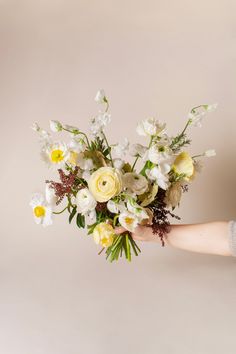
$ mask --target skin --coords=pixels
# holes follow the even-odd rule
[[[172,247],[188,251],[196,252],[200,253],[227,256],[232,256],[229,246],[229,221],[213,221],[215,222],[210,222],[194,224],[172,224],[170,231],[165,238],[165,244]],[[161,244],[158,235],[153,235],[152,230],[150,227],[139,225],[132,234],[133,239],[139,241],[153,242]],[[122,227],[116,227],[116,233],[120,234],[126,230]]]

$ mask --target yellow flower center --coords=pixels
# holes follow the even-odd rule
[[[34,209],[34,215],[37,217],[41,217],[45,216],[45,208],[42,206],[36,206]]]
[[[127,225],[131,225],[134,221],[134,219],[130,217],[126,217],[125,220],[125,221]]]
[[[56,149],[57,150],[53,150],[51,153],[51,160],[53,163],[57,163],[61,162],[64,158],[64,152],[61,150],[60,149]]]

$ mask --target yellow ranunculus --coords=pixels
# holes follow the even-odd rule
[[[98,202],[105,202],[107,201],[121,192],[122,188],[122,176],[120,171],[114,168],[110,167],[101,167],[93,173],[90,177],[88,182],[88,186],[90,191]]]
[[[186,181],[189,181],[194,172],[193,160],[192,159],[188,153],[183,151],[177,156],[172,167],[175,173],[180,174],[184,174],[186,175],[182,178]]]
[[[103,222],[95,226],[93,232],[93,236],[95,243],[100,245],[104,247],[108,247],[112,245],[115,234],[113,227],[111,225],[104,222]]]

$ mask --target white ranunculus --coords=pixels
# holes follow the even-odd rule
[[[123,211],[119,216],[119,221],[121,225],[122,226],[127,230],[131,232],[135,232],[134,231],[137,226],[139,221],[138,217],[134,214],[130,212],[126,211]]]
[[[97,203],[96,201],[90,192],[88,188],[84,188],[80,190],[79,190],[76,197],[77,207],[77,211],[83,215],[90,211],[95,209]]]
[[[102,89],[100,89],[96,94],[95,98],[94,98],[97,103],[101,103],[101,104],[107,101],[105,94],[105,91]]]
[[[206,157],[212,157],[216,155],[216,153],[214,149],[208,149],[210,150],[206,150],[204,154]]]
[[[132,144],[130,148],[130,152],[131,156],[137,157],[140,156],[138,157],[143,157],[145,154],[147,150],[147,147],[144,146],[140,144]]]
[[[155,118],[152,117],[145,120],[141,121],[138,125],[136,129],[137,133],[142,136],[151,136],[158,135],[165,132],[166,123],[162,123],[161,121],[155,119]]]
[[[171,168],[169,164],[162,163],[164,164],[157,166],[156,166],[151,169],[147,169],[146,172],[147,177],[151,180],[156,182],[158,186],[165,190],[167,189],[170,183],[169,181],[168,172],[169,172]]]
[[[55,120],[50,120],[50,128],[53,132],[57,132],[62,131],[63,126],[62,125],[59,121]]]
[[[124,157],[126,154],[129,148],[129,142],[127,138],[125,138],[113,147],[113,151],[117,158],[124,158]]]
[[[126,188],[137,195],[140,195],[146,192],[148,188],[148,183],[147,179],[143,176],[139,174],[131,172],[130,172],[123,174],[123,179],[124,187]]]

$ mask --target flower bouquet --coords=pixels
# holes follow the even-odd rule
[[[111,119],[108,99],[103,90],[99,90],[96,95],[95,100],[100,107],[97,115],[91,120],[90,135],[73,126],[65,125],[58,121],[50,121],[50,127],[52,132],[58,135],[64,132],[68,134],[69,138],[67,142],[59,140],[54,141],[52,134],[40,128],[36,122],[32,128],[39,134],[41,147],[41,156],[48,166],[58,169],[60,181],[46,180],[45,195],[34,193],[30,203],[36,223],[44,226],[51,225],[53,216],[65,212],[69,214],[69,223],[75,220],[78,228],[87,228],[88,233],[101,248],[100,253],[105,250],[106,256],[111,262],[124,255],[129,262],[133,253],[136,257],[141,251],[131,234],[139,224],[151,228],[153,233],[157,235],[164,247],[166,234],[170,231],[169,216],[181,219],[172,212],[179,205],[182,193],[187,191],[188,187],[202,167],[200,157],[209,157],[215,155],[215,151],[211,149],[191,157],[186,148],[191,142],[186,133],[188,126],[201,126],[203,116],[216,108],[216,104],[210,105],[204,104],[193,108],[188,115],[184,129],[178,134],[174,136],[167,135],[166,124],[154,118],[149,118],[139,123],[136,130],[139,135],[144,137],[148,140],[146,145],[136,144],[130,145],[127,138],[115,144],[110,144],[105,133],[105,129]],[[122,226],[125,231],[120,234],[116,234],[116,226]],[[132,164],[127,158],[127,154],[133,158]],[[58,205],[63,204],[61,210],[57,210]]]

